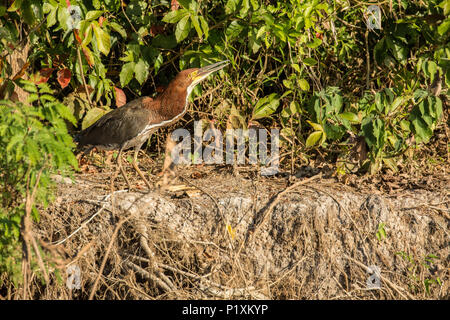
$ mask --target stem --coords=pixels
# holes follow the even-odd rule
[[[93,107],[93,105],[90,96],[89,90],[88,90],[84,75],[82,63],[82,60],[80,51],[80,47],[81,46],[77,45],[77,51],[78,63],[80,67],[80,73],[82,80],[87,96],[90,106]]]

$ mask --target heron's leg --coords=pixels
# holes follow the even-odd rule
[[[123,149],[122,147],[119,151],[117,158],[117,162],[120,170],[128,186],[129,190],[131,190],[131,186],[130,182],[122,165],[122,161],[121,158]]]
[[[132,163],[134,168],[140,176],[150,190],[154,188],[153,187],[150,183],[145,177],[144,175],[139,168],[137,164],[137,157],[140,149],[142,145],[140,145],[135,147],[134,152],[133,162]]]

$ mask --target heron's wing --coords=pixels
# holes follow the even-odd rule
[[[127,104],[108,113],[102,117],[89,127],[82,131],[79,136],[78,139],[81,146],[89,145],[96,146],[103,146],[111,148],[117,148],[129,140],[139,135],[146,127],[149,123],[149,119],[151,116],[152,110],[144,107],[144,103],[148,103],[152,101],[149,97],[142,97],[127,103]]]

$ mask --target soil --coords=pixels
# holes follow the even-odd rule
[[[350,176],[345,179],[336,179],[327,168],[315,169],[304,167],[294,175],[280,174],[275,177],[261,177],[256,169],[209,166],[178,167],[174,178],[162,187],[149,191],[129,164],[126,169],[135,189],[128,191],[121,175],[115,180],[115,191],[111,194],[110,181],[115,166],[98,167],[90,165],[72,179],[55,177],[59,181],[56,201],[43,214],[37,232],[55,261],[54,267],[62,271],[61,278],[44,291],[33,293],[40,298],[76,299],[187,299],[449,299],[449,192],[450,178],[446,171],[428,176],[415,177],[398,175],[371,177]],[[161,179],[156,175],[162,166],[144,157],[139,165],[154,183]],[[72,273],[79,270],[79,276]]]

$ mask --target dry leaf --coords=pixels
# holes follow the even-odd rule
[[[116,106],[119,107],[120,107],[127,103],[125,102],[127,101],[126,96],[122,89],[120,89],[116,87],[114,87],[115,92]]]
[[[61,88],[63,88],[67,87],[70,82],[71,78],[71,72],[69,69],[65,68],[58,71],[57,76],[58,83],[60,84]]]

